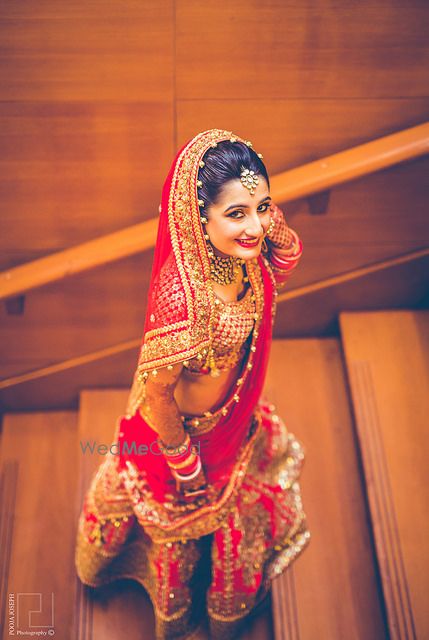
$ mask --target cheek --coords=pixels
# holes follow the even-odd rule
[[[238,227],[237,223],[232,222],[228,220],[222,220],[213,225],[212,229],[208,232],[214,234],[219,239],[226,239],[224,240],[233,239],[237,236],[238,231]]]
[[[264,232],[266,232],[270,224],[271,217],[270,214],[267,214],[261,217],[261,224],[264,230]]]

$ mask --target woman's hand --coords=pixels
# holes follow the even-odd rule
[[[176,479],[176,487],[182,499],[187,502],[191,502],[197,498],[204,498],[207,494],[207,487],[205,475],[202,467],[200,471],[196,477],[191,480],[185,481]]]

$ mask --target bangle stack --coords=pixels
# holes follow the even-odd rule
[[[174,478],[177,480],[184,482],[191,480],[198,476],[202,468],[200,456],[190,448],[190,437],[188,432],[186,435],[185,441],[175,449],[173,453],[169,452],[168,448],[163,451],[166,461]]]
[[[290,271],[296,267],[302,252],[302,243],[295,231],[289,228],[289,232],[292,234],[294,242],[293,243],[293,247],[289,253],[279,247],[272,247],[271,251],[270,260],[271,263],[274,268],[279,271]]]

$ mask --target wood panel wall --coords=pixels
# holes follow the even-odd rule
[[[333,4],[325,0],[208,1],[186,0],[124,0],[120,4],[106,1],[25,0],[0,5],[0,268],[10,267],[156,215],[162,186],[176,149],[200,130],[221,126],[247,137],[263,155],[270,173],[274,173],[427,120],[429,109],[428,83],[429,45],[426,30],[429,8],[423,0],[395,4],[371,0]],[[151,255],[118,263],[27,294],[22,315],[9,315],[4,302],[0,310],[0,339],[3,345],[1,378],[141,335]],[[306,201],[288,203],[285,207],[289,223],[301,234],[306,252],[300,269],[294,276],[294,286],[427,245],[429,236],[426,212],[428,160],[420,159],[334,190],[326,216],[310,216]]]

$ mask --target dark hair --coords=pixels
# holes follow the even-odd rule
[[[216,203],[222,189],[226,182],[236,179],[240,179],[241,172],[246,168],[254,171],[256,175],[263,176],[267,182],[268,186],[270,185],[267,171],[264,164],[255,151],[247,145],[239,141],[233,142],[229,140],[220,141],[214,148],[209,148],[203,157],[204,165],[198,172],[198,178],[202,183],[202,187],[197,187],[198,199],[203,200],[205,205],[200,206],[200,212],[203,214],[207,207]]]

